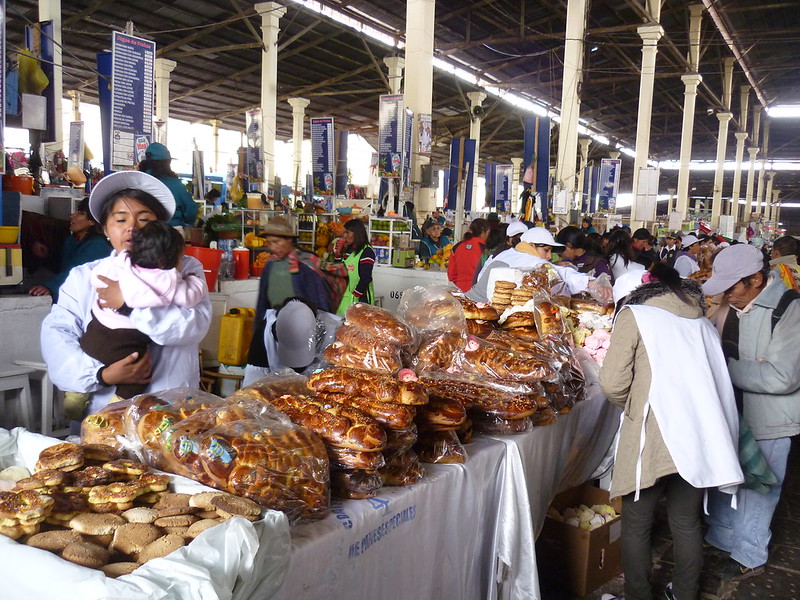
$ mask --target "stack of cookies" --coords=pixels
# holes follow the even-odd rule
[[[521,306],[525,304],[533,298],[534,293],[534,289],[527,287],[520,287],[512,290],[511,295],[511,302],[512,306]]]
[[[491,302],[497,311],[501,313],[512,305],[512,293],[517,286],[514,282],[502,280],[495,281]]]

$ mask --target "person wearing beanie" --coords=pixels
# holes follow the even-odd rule
[[[585,234],[593,233],[597,233],[597,231],[593,226],[593,220],[591,216],[587,215],[582,218],[581,226],[582,232]]]

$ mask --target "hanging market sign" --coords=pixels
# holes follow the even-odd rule
[[[335,155],[334,144],[335,140],[334,131],[334,121],[332,117],[318,117],[311,119],[312,170],[314,195],[323,196],[332,196],[334,192],[334,163]]]
[[[403,123],[404,117],[404,97],[401,93],[394,95],[380,95],[379,118],[379,157],[378,176],[384,178],[400,178],[402,174],[404,144],[405,140]]]
[[[112,48],[111,125],[111,155],[112,169],[117,170],[131,168],[144,157],[144,151],[149,144],[152,134],[154,87],[155,42],[114,31]]]

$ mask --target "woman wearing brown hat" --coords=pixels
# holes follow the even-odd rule
[[[297,236],[291,224],[285,218],[277,216],[271,219],[261,234],[271,255],[265,266],[260,280],[255,319],[254,333],[248,356],[248,365],[263,367],[269,366],[264,343],[265,314],[268,309],[275,308],[285,303],[288,298],[301,298],[310,302],[317,309],[331,312],[330,289],[320,270],[318,257],[300,250],[296,246]]]

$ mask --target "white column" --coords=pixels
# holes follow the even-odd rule
[[[668,188],[668,192],[669,196],[668,199],[667,214],[668,219],[673,210],[675,198],[676,188]]]
[[[719,219],[722,207],[722,193],[724,173],[724,166],[727,147],[728,125],[733,115],[729,112],[716,113],[719,121],[719,128],[716,161],[716,169],[713,189],[711,226],[715,229],[719,227]]]
[[[580,102],[579,89],[582,77],[583,47],[586,18],[586,0],[568,0],[567,7],[565,47],[564,51],[560,123],[555,183],[568,193],[571,205],[572,194],[575,189],[575,184],[578,144],[578,121],[580,114]]]
[[[743,219],[743,223],[749,223],[752,211],[752,205],[754,182],[755,168],[756,158],[759,148],[755,146],[747,148],[750,157],[749,162],[748,179],[747,177],[745,204]]]
[[[210,120],[212,127],[212,133],[214,148],[213,168],[213,172],[218,173],[219,153],[219,129],[221,121],[217,119]]]
[[[277,99],[277,41],[279,30],[279,21],[287,9],[275,2],[261,2],[254,5],[256,12],[261,15],[262,40],[264,45],[262,56],[261,83],[262,136],[262,147],[264,164],[265,192],[270,181],[274,180],[275,174],[275,150]]]
[[[680,166],[678,178],[677,199],[677,209],[684,219],[688,211],[689,169],[691,158],[697,87],[702,80],[701,74],[691,73],[682,76],[685,88],[680,158]]]
[[[774,208],[774,204],[772,198],[774,179],[776,173],[773,171],[768,171],[765,176],[766,183],[765,200],[765,204],[766,206],[764,212],[765,216],[770,217],[771,212],[770,210],[770,206]]]
[[[406,33],[404,90],[406,106],[416,114],[432,114],[433,60],[435,17],[435,0],[408,0],[406,4]],[[430,188],[419,188],[416,192],[415,202],[418,215],[433,211],[434,203]],[[420,181],[422,165],[430,164],[430,158],[413,153],[411,181]],[[415,122],[412,132],[412,148],[417,148],[418,132]],[[459,216],[456,220],[456,226],[464,220]]]
[[[296,192],[300,187],[300,174],[302,162],[302,147],[304,135],[304,124],[305,108],[311,103],[309,99],[298,97],[288,98],[288,103],[292,106],[293,126],[293,188]]]
[[[631,220],[644,221],[652,221],[655,216],[646,211],[644,206],[637,203],[638,184],[640,170],[648,165],[649,149],[655,67],[658,41],[663,35],[664,31],[660,24],[640,26],[637,31],[643,41],[641,74],[640,79],[639,106],[637,119],[636,150],[633,173],[633,203],[631,215]]]
[[[53,91],[55,102],[54,128],[55,140],[45,146],[45,156],[41,158],[46,162],[56,151],[64,149],[63,112],[62,106],[63,90],[62,51],[62,19],[61,0],[39,0],[39,21],[45,21],[49,20],[53,22],[53,44],[54,48],[53,69]]]
[[[163,131],[160,142],[167,145],[168,137],[169,101],[169,92],[171,77],[171,73],[177,65],[176,61],[163,58],[156,58],[154,65],[155,92],[156,100],[155,113],[156,119],[164,122]]]
[[[770,211],[766,208],[771,200],[769,194],[764,195],[765,183],[765,169],[768,152],[769,131],[771,121],[765,120],[764,125],[762,142],[761,147],[761,160],[759,166],[759,175],[757,191],[755,199],[755,210],[768,216]]]
[[[511,160],[513,167],[512,173],[511,200],[512,213],[519,213],[521,209],[519,205],[521,170],[523,159],[521,158],[511,158]]]
[[[80,103],[81,93],[76,90],[69,90],[68,93],[71,99],[72,103],[72,121],[81,121]]]
[[[401,57],[391,56],[383,59],[384,63],[388,68],[389,73],[388,74],[389,85],[391,94],[400,94],[402,86],[403,69],[406,61]]]
[[[773,204],[775,212],[775,216],[773,220],[777,228],[777,223],[779,223],[781,219],[781,205],[779,202],[779,197],[782,191],[778,190],[773,190]]]
[[[578,140],[580,151],[580,168],[578,176],[577,192],[578,192],[580,199],[577,209],[582,211],[583,199],[584,199],[583,194],[585,186],[585,172],[588,161],[588,152],[591,142],[591,138],[582,138]]]
[[[737,132],[734,134],[737,141],[736,150],[736,162],[734,174],[732,191],[730,196],[731,202],[729,210],[725,213],[735,217],[734,221],[738,223],[740,212],[741,214],[739,202],[741,190],[741,175],[745,141],[748,136],[746,132]]]
[[[472,193],[472,205],[475,210],[479,209],[483,207],[483,199],[481,198],[479,203],[478,188],[478,178],[481,172],[479,168],[480,160],[481,125],[482,113],[482,103],[487,97],[486,93],[482,92],[468,92],[467,96],[470,101],[470,131],[469,138],[475,140],[474,175]]]

